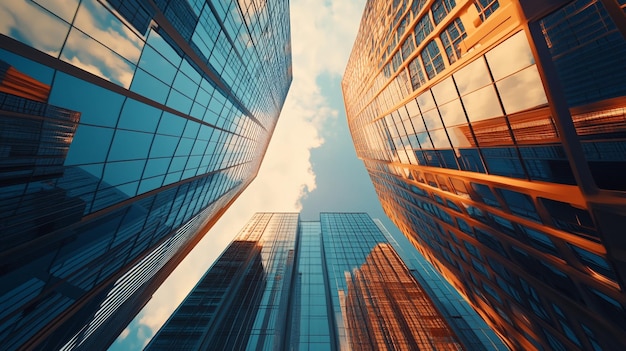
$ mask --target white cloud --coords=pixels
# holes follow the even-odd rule
[[[139,324],[147,326],[155,333],[165,321],[212,263],[255,212],[282,211],[300,211],[302,197],[316,188],[315,176],[310,160],[310,150],[322,145],[321,128],[333,121],[338,115],[337,107],[331,107],[316,81],[321,74],[342,75],[358,26],[364,2],[343,0],[325,3],[314,0],[291,0],[292,51],[294,71],[293,83],[271,142],[257,177],[234,204],[181,264],[156,293],[153,298],[139,315]]]
[[[125,328],[119,336],[119,339],[122,340],[126,338],[130,333],[130,329],[128,328],[129,327]]]

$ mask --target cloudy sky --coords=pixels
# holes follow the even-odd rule
[[[282,113],[257,178],[165,282],[144,309],[117,340],[110,350],[128,350],[141,349],[161,326],[217,257],[255,212],[264,211],[301,211],[302,219],[317,220],[319,211],[363,211],[383,220],[389,229],[396,230],[384,215],[362,162],[357,159],[348,130],[341,92],[340,82],[357,31],[365,0],[320,1],[316,0],[291,0],[292,53],[294,78]]]

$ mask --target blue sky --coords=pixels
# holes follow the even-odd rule
[[[112,346],[110,350],[130,350],[141,349],[164,322],[226,246],[256,211],[300,211],[304,220],[316,220],[320,211],[354,212],[359,211],[368,212],[373,218],[380,218],[391,232],[399,233],[384,215],[362,161],[357,159],[347,125],[340,85],[342,76],[358,27],[365,0],[324,1],[314,0],[291,0],[292,49],[294,79],[282,113],[258,176],[243,194],[172,274],[155,294],[153,298]]]

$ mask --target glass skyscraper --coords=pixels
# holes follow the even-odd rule
[[[387,214],[421,252],[515,350],[618,350],[626,348],[626,239],[626,67],[626,2],[622,0],[530,1],[502,0],[433,0],[395,1],[371,0],[366,4],[359,31],[342,82],[348,121],[357,153],[364,162]]]
[[[206,273],[147,346],[147,350],[385,350],[505,350],[506,347],[459,295],[450,295],[444,302],[434,290],[446,290],[443,280],[430,279],[421,285],[416,278],[425,270],[405,263],[393,247],[398,245],[382,225],[363,213],[322,213],[319,221],[301,221],[297,213],[256,213]],[[402,251],[403,258],[413,262],[418,252],[411,253]]]
[[[157,287],[255,177],[283,105],[292,77],[288,1],[78,0],[49,1],[19,0],[0,2],[0,344],[2,349],[90,349],[107,347],[147,301]]]

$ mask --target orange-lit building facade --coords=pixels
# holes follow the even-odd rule
[[[624,233],[626,214],[626,4],[624,0],[534,1],[480,0],[472,1],[446,0],[368,1],[342,83],[348,120],[357,155],[363,160],[387,214],[422,253],[444,275],[514,350],[613,350],[626,348],[626,257]]]
[[[463,350],[462,345],[447,322],[435,307],[427,294],[414,279],[405,265],[390,244],[380,243],[374,247],[363,265],[350,273],[346,273],[347,290],[345,314],[350,345],[353,350],[370,350],[387,349],[391,345],[400,350],[408,350],[416,346],[421,350]]]

